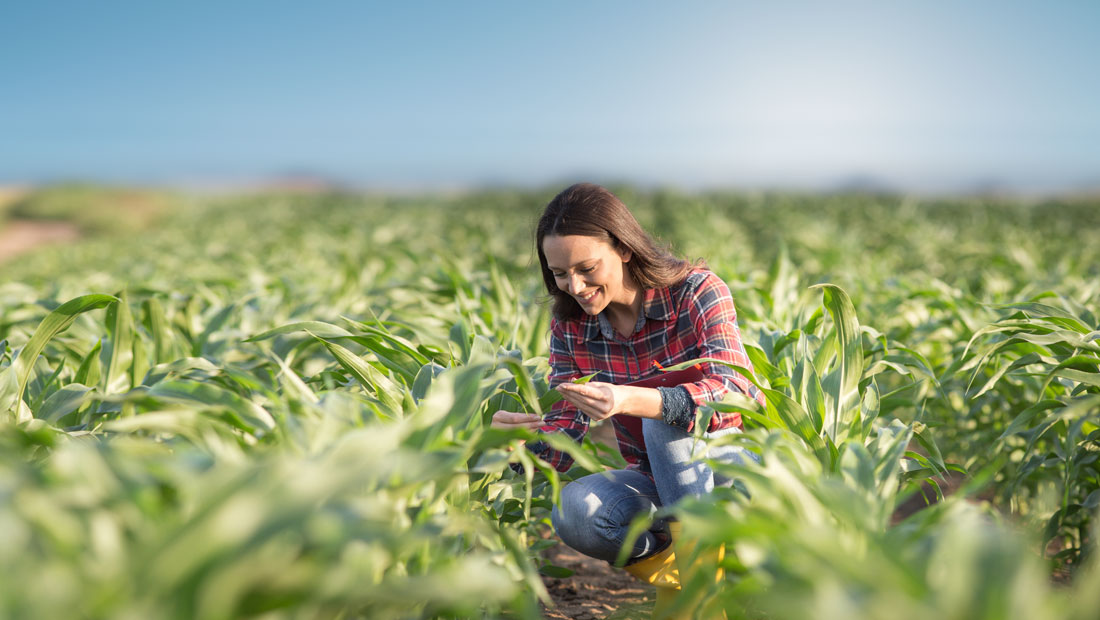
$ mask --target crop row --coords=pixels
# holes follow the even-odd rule
[[[76,608],[89,617],[233,617],[266,613],[279,617],[537,617],[546,595],[537,573],[562,574],[541,560],[553,497],[565,480],[618,463],[618,455],[599,445],[570,446],[577,468],[561,476],[515,448],[520,438],[487,429],[487,418],[499,407],[539,411],[546,398],[547,312],[540,299],[529,231],[543,195],[495,192],[448,199],[270,196],[196,202],[130,240],[108,236],[27,256],[5,265],[0,286],[0,413],[7,412],[2,428],[0,562],[13,577],[0,587],[0,608],[10,617],[48,617]],[[742,410],[751,430],[735,439],[762,456],[762,465],[732,472],[742,484],[675,510],[701,549],[725,547],[725,581],[697,580],[693,592],[736,616],[1093,617],[1100,604],[1092,549],[1100,486],[1096,461],[1100,429],[1100,345],[1096,208],[1088,203],[1056,205],[921,203],[883,198],[638,194],[622,191],[645,224],[690,256],[702,256],[732,287],[766,407],[733,398],[712,407]],[[967,482],[958,494],[895,525],[890,517],[903,498],[965,474]],[[1051,588],[1050,570],[1073,574],[1071,586]]]

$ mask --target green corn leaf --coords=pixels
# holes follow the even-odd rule
[[[730,368],[747,379],[754,385],[759,388],[763,389],[757,380],[753,372],[746,368],[732,363],[728,361],[715,358],[697,358],[677,364],[668,366],[662,369],[665,372],[669,372],[683,370],[702,363],[709,363],[721,365]]]
[[[257,342],[269,339],[281,335],[300,332],[307,332],[317,337],[330,339],[345,337],[349,338],[355,335],[343,328],[333,324],[317,321],[304,321],[291,323],[269,330],[260,333],[245,340],[245,342]]]
[[[406,339],[396,335],[387,329],[385,329],[385,324],[380,321],[376,321],[373,325],[356,321],[343,316],[342,319],[357,327],[370,335],[376,336],[385,341],[392,347],[400,351],[421,365],[429,363],[429,359],[420,352],[414,344]],[[374,327],[379,324],[383,327]]]
[[[998,437],[998,441],[1002,441],[1008,437],[1021,432],[1029,428],[1032,422],[1036,417],[1045,412],[1062,407],[1063,402],[1055,400],[1044,400],[1025,409],[1016,416],[1002,434]]]
[[[141,384],[149,369],[147,350],[140,333],[136,332],[132,342],[132,361],[129,372],[130,382],[130,386],[136,386]]]
[[[91,386],[98,384],[101,376],[101,370],[102,366],[99,357],[103,340],[98,340],[93,347],[84,358],[75,375],[74,379],[74,383]]]
[[[561,433],[552,432],[540,434],[539,438],[546,442],[550,447],[568,454],[573,458],[576,464],[585,469],[591,471],[602,471],[603,469],[598,460],[596,459],[579,444]]]
[[[274,359],[279,366],[281,371],[280,379],[282,384],[286,387],[286,391],[292,395],[304,401],[316,404],[320,400],[316,394],[281,358],[275,356]]]
[[[152,365],[165,363],[174,359],[177,353],[174,337],[165,310],[159,299],[152,297],[144,301],[142,305],[146,328],[152,337],[153,351]]]
[[[550,411],[554,404],[564,399],[557,390],[552,389],[545,392],[539,399],[539,407],[544,412]]]
[[[849,426],[845,422],[850,415],[856,413],[860,398],[858,389],[863,370],[863,355],[860,331],[853,304],[847,294],[839,287],[829,284],[820,284],[810,288],[822,290],[824,303],[832,319],[836,336],[837,354],[836,367],[822,383],[835,389],[831,395],[833,431],[830,436],[835,437],[840,426]]]
[[[979,390],[968,396],[971,399],[977,399],[990,390],[1001,380],[1003,376],[1017,369],[1041,362],[1041,357],[1035,353],[1029,353],[1004,366],[996,371]]]
[[[1047,320],[1052,323],[1082,334],[1086,334],[1091,331],[1091,328],[1074,315],[1063,309],[1048,305],[1034,302],[1018,302],[1020,303],[1000,304],[992,307],[1001,310],[1021,310],[1034,318]]]
[[[816,433],[821,434],[823,430],[832,428],[830,415],[826,408],[825,395],[819,378],[814,367],[811,362],[803,357],[796,367],[792,382],[801,385],[798,394],[799,402],[809,415],[811,423]]]
[[[207,345],[212,335],[223,328],[233,314],[237,311],[238,303],[231,303],[218,311],[207,323],[205,327],[193,344],[191,354],[196,357],[203,356],[206,352]]]
[[[50,395],[45,401],[35,412],[36,417],[52,424],[61,418],[77,410],[92,396],[93,388],[78,384],[71,384],[61,388]]]
[[[859,435],[862,441],[866,441],[869,436],[872,429],[874,420],[877,419],[880,413],[880,395],[876,380],[872,379],[866,388],[861,402],[860,411],[858,418],[858,428],[854,428],[855,424],[853,424],[852,432]]]
[[[370,350],[378,361],[397,376],[401,377],[406,383],[411,383],[414,379],[422,364],[419,360],[425,359],[419,355],[411,359],[404,359],[404,354],[397,349],[387,346],[381,338],[374,336],[369,337],[355,336],[352,340]]]
[[[781,423],[782,427],[793,432],[810,446],[813,451],[820,456],[826,453],[826,443],[813,425],[811,417],[799,403],[788,396],[778,391],[765,389],[763,391],[767,404],[767,411],[770,418],[777,422]]]
[[[411,390],[414,401],[418,402],[426,396],[434,378],[447,369],[437,364],[430,362],[421,367],[414,380]]]
[[[63,358],[58,364],[56,368],[49,377],[41,380],[36,380],[36,383],[40,383],[37,397],[29,404],[29,408],[32,412],[37,412],[43,401],[50,395],[53,386],[64,369],[65,363]]]
[[[271,415],[262,407],[234,393],[209,383],[201,383],[190,381],[177,381],[169,380],[157,384],[151,387],[146,394],[149,397],[164,401],[189,405],[201,409],[218,409],[227,413],[227,421],[235,427],[252,434],[260,435],[275,428],[275,422]]]
[[[536,392],[534,384],[529,373],[520,360],[510,357],[505,357],[500,360],[509,368],[516,382],[519,393],[528,412],[536,414],[541,416],[545,413],[541,406],[540,400]]]
[[[104,371],[102,388],[104,393],[121,393],[134,386],[130,383],[131,367],[133,360],[133,322],[127,301],[126,291],[119,294],[120,302],[108,308],[106,321],[108,332],[108,339],[103,347],[102,356]]]
[[[401,402],[401,388],[390,379],[367,362],[344,347],[321,337],[310,334],[325,346],[343,368],[361,385],[376,396],[391,413],[398,414],[402,411]]]
[[[35,362],[51,339],[69,327],[79,314],[117,303],[119,298],[109,295],[93,294],[75,298],[63,304],[46,316],[36,329],[31,338],[21,350],[10,368],[11,374],[7,382],[0,381],[0,404],[4,409],[13,410],[19,407],[27,384],[31,378]],[[5,382],[10,387],[4,388]]]

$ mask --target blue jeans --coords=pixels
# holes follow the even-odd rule
[[[689,433],[658,420],[644,419],[643,434],[654,480],[635,470],[616,470],[588,475],[568,484],[562,489],[560,505],[554,507],[551,518],[558,536],[569,546],[586,555],[613,563],[617,558],[632,520],[640,513],[652,513],[662,506],[671,506],[686,496],[698,496],[711,492],[715,486],[729,486],[734,481],[715,474],[707,464],[694,460],[702,457],[705,446]],[[669,544],[666,523],[655,520],[650,530],[637,537],[627,563],[658,553]],[[741,463],[754,455],[736,446],[726,445],[706,451],[707,458],[726,463]],[[707,438],[740,432],[735,428],[704,434]]]

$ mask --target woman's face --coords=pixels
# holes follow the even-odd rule
[[[596,315],[613,303],[630,304],[636,291],[633,281],[624,265],[632,258],[629,250],[618,250],[602,239],[578,235],[550,235],[543,239],[542,248],[549,269],[553,275],[558,288],[571,295],[588,315]]]

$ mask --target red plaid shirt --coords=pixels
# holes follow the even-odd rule
[[[622,339],[602,314],[568,321],[552,320],[550,355],[550,387],[597,372],[595,380],[618,384],[644,379],[660,372],[655,363],[663,367],[702,357],[722,359],[751,370],[751,363],[742,344],[732,297],[726,284],[712,272],[696,268],[680,284],[667,288],[646,290],[643,308],[632,337]],[[763,396],[750,381],[726,366],[705,362],[702,367],[705,380],[684,385],[696,405],[721,400],[731,389],[746,394],[763,404]],[[588,430],[589,418],[565,400],[557,402],[545,417],[542,432],[562,432],[579,442]],[[642,438],[633,436],[615,416],[613,421],[620,450],[630,469],[638,469],[649,475],[650,469]],[[537,441],[528,447],[560,471],[567,471],[572,464],[572,457]],[[711,432],[742,425],[740,414],[715,412],[707,428]]]

